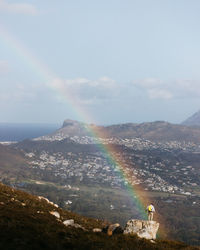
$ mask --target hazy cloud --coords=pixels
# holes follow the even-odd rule
[[[103,77],[96,80],[90,80],[85,78],[67,79],[59,79],[61,78],[53,79],[55,80],[48,85],[55,89],[62,95],[71,98],[77,102],[85,104],[92,104],[95,102],[102,100],[109,100],[115,98],[119,95],[120,91],[119,90],[119,83],[118,85],[116,81],[107,77]]]
[[[155,88],[148,90],[148,96],[152,99],[171,99],[173,98],[173,94],[169,91],[162,89],[158,89]]]
[[[200,81],[195,80],[191,80],[181,79],[177,80],[165,81],[160,79],[152,78],[147,78],[142,80],[134,81],[132,83],[134,87],[138,88],[144,93],[151,99],[167,99],[188,98],[199,98],[200,96]]]
[[[31,4],[25,3],[9,3],[8,1],[4,0],[0,0],[0,11],[3,11],[13,13],[25,14],[32,15],[36,15],[38,11],[37,10],[35,6]]]
[[[135,81],[133,81],[133,83],[135,86],[147,88],[147,89],[154,88],[160,86],[162,86],[163,82],[159,79],[155,78],[146,78],[141,80]]]
[[[9,65],[7,61],[1,60],[0,61],[0,74],[8,73],[10,68],[9,69]]]
[[[132,83],[134,87],[141,89],[142,92],[146,94],[151,99],[172,99],[174,96],[174,94],[170,86],[160,79],[156,78],[146,78],[144,79],[132,82]]]
[[[199,98],[200,96],[200,81],[198,80],[187,79],[183,79],[181,80],[176,80],[173,84],[173,88],[176,89],[177,95],[177,97],[184,98]]]
[[[103,77],[96,80],[91,80],[86,78],[66,79],[61,79],[59,78],[55,79],[48,85],[54,89],[59,93],[57,97],[62,100],[61,96],[72,99],[76,102],[83,104],[88,104],[88,105],[102,102],[115,101],[126,101],[133,102],[134,98],[147,97],[150,99],[167,100],[173,99],[188,98],[200,98],[200,81],[188,80],[181,80],[165,81],[160,79],[152,78],[148,78],[141,80],[136,81],[132,81],[132,83],[120,83],[114,80],[107,77]]]
[[[59,102],[63,103],[67,101],[81,105],[91,106],[96,105],[100,105],[105,108],[106,106],[113,105],[131,105],[135,103],[142,98],[142,100],[148,99],[151,100],[156,99],[160,101],[169,101],[173,99],[181,99],[200,98],[200,81],[188,80],[174,80],[169,82],[159,79],[149,78],[129,83],[121,83],[107,77],[102,77],[96,80],[92,80],[85,78],[65,79],[57,78],[50,82],[46,86],[43,84],[13,84],[11,88],[6,85],[2,85],[0,91],[0,101],[8,102],[13,101],[23,103],[29,103],[38,101],[45,102],[51,102],[56,99]],[[7,63],[3,61],[0,61],[0,71],[5,72]],[[48,90],[53,89],[53,92]]]
[[[26,84],[11,84],[13,85],[9,87],[9,90],[7,86],[1,86],[0,93],[0,103],[8,103],[6,102],[13,103],[29,103],[32,101],[36,100],[36,99],[39,95],[39,93],[40,91],[36,89],[36,87],[32,85],[31,86]]]

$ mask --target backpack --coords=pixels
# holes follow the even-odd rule
[[[153,208],[152,205],[149,205],[148,210],[150,212],[152,212]]]

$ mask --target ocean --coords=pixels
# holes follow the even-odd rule
[[[61,127],[61,125],[57,124],[34,124],[14,123],[0,123],[0,142],[11,141],[22,141],[22,140],[35,138],[44,135],[46,135],[53,132]]]

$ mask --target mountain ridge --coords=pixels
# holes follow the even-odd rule
[[[92,124],[88,124],[68,119],[66,119],[63,123],[62,127],[51,134],[35,139],[42,140],[48,140],[48,138],[54,140],[61,140],[67,138],[76,136],[81,137],[87,136],[109,138],[113,137],[124,138],[140,138],[156,142],[172,141],[191,142],[200,143],[200,127],[190,127],[180,124],[174,124],[164,121],[147,122],[139,124],[133,123],[118,124],[106,126],[99,126]]]

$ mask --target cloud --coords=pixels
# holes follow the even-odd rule
[[[200,98],[200,81],[188,80],[180,80],[166,81],[154,78],[147,78],[142,80],[134,81],[127,83],[121,83],[107,77],[101,77],[101,78],[93,80],[86,78],[65,79],[59,78],[54,79],[46,85],[42,83],[34,84],[12,84],[12,87],[8,87],[7,84],[1,86],[0,95],[1,103],[3,102],[34,103],[40,103],[38,102],[47,103],[57,101],[57,103],[62,103],[71,102],[78,105],[86,106],[90,108],[94,106],[105,108],[113,106],[128,107],[140,101],[152,101],[150,100],[169,101],[175,99],[183,99]],[[3,61],[0,61],[0,69],[3,69],[7,63]],[[53,91],[49,91],[51,87]]]
[[[34,5],[26,3],[9,3],[5,0],[0,0],[0,11],[14,13],[22,14],[35,15],[39,12],[38,11]]]
[[[148,90],[148,96],[152,99],[172,99],[173,95],[171,92],[163,89],[155,89],[157,88]]]
[[[10,68],[8,62],[3,60],[0,60],[0,74],[4,74],[9,72]]]
[[[147,98],[150,100],[161,100],[165,101],[175,99],[180,99],[187,98],[187,99],[200,97],[200,81],[188,80],[176,80],[166,81],[161,79],[153,78],[147,78],[139,80],[135,80],[129,83],[120,83],[110,78],[106,77],[103,77],[96,80],[92,80],[85,78],[65,79],[57,78],[47,85],[57,90],[57,97],[59,101],[63,101],[63,99],[70,99],[75,101],[76,103],[88,105],[117,102],[132,103],[139,98]]]
[[[199,98],[200,96],[200,82],[199,80],[185,79],[178,79],[180,80],[176,80],[173,84],[173,88],[176,89],[177,93],[177,97],[184,98]]]
[[[157,78],[146,78],[144,79],[132,82],[132,83],[134,87],[138,88],[144,93],[151,99],[165,99],[163,100],[171,99],[174,97],[174,93],[172,91],[171,87],[162,80]]]
[[[9,86],[5,85],[0,86],[0,102],[1,104],[4,103],[14,104],[19,103],[25,104],[26,103],[37,102],[39,97],[41,96],[41,88],[38,88],[38,86],[25,84],[13,84]]]
[[[179,79],[168,81],[155,78],[148,78],[140,80],[136,81],[133,81],[132,84],[134,87],[139,89],[144,93],[151,99],[162,99],[164,100],[186,98],[199,98],[200,96],[200,81],[196,80],[188,79]]]
[[[57,90],[58,94],[64,96],[62,97],[70,98],[79,103],[86,104],[93,104],[99,101],[103,101],[110,100],[119,96],[120,92],[120,87],[118,83],[112,79],[111,79],[107,77],[103,77],[96,80],[90,80],[85,78],[65,79],[61,79],[59,78],[55,79],[50,83],[47,85],[49,86],[56,90]]]
[[[157,78],[146,78],[141,80],[135,81],[133,81],[133,83],[135,86],[147,88],[149,89],[150,88],[154,88],[162,85],[162,80],[161,80]]]

